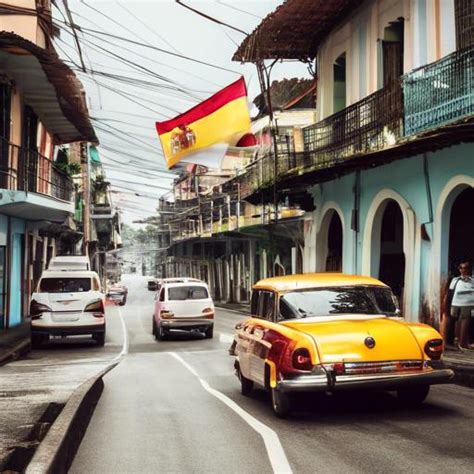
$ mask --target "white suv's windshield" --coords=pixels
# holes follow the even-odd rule
[[[392,292],[389,288],[364,286],[357,286],[355,287],[338,287],[311,289],[287,293],[280,299],[280,319],[286,319],[325,316],[341,314],[375,314],[394,315],[398,312]]]
[[[208,293],[206,288],[202,286],[181,286],[177,287],[170,287],[168,290],[168,301],[192,300],[207,299],[208,297]]]
[[[40,281],[39,292],[50,293],[64,293],[85,292],[91,290],[91,278],[76,278],[72,277],[68,278],[67,277],[61,278],[54,278],[44,278]]]

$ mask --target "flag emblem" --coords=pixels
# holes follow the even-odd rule
[[[196,135],[194,131],[190,127],[186,125],[180,125],[176,131],[172,132],[171,139],[171,146],[170,148],[173,155],[175,155],[182,151],[192,147],[196,144]]]

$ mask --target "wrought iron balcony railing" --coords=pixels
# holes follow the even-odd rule
[[[379,150],[395,144],[402,132],[403,107],[400,83],[396,81],[389,85],[317,123],[307,127],[303,130],[305,151],[309,156],[303,156],[303,161],[296,166],[310,167],[316,169],[330,167],[355,156]]]
[[[474,114],[474,47],[470,47],[463,50],[454,52],[438,61],[419,68],[407,74],[402,77],[405,119],[405,136],[413,135],[454,122]]]
[[[370,152],[378,151],[395,144],[402,134],[403,122],[403,104],[400,83],[395,82],[390,85],[368,96],[362,100],[319,122],[303,129],[304,139],[304,152],[295,152],[290,149],[277,155],[276,180],[289,176],[331,167],[349,159]],[[251,194],[257,189],[269,186],[274,182],[275,168],[274,155],[266,155],[245,168],[243,173],[235,179],[240,185],[241,194],[243,198]]]
[[[33,150],[29,150],[12,143],[0,137],[0,188],[11,190],[22,191],[42,194],[56,198],[65,201],[72,201],[74,185],[71,178],[59,169],[55,163],[50,159]]]

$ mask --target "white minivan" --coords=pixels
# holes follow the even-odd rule
[[[177,329],[187,331],[198,330],[203,332],[207,338],[213,338],[214,314],[214,304],[209,292],[208,286],[205,282],[194,279],[177,279],[165,279],[160,289],[155,296],[152,331],[154,336],[160,340],[164,339],[169,334],[171,330]]]
[[[37,291],[32,295],[30,304],[31,326],[31,339],[32,347],[36,348],[42,343],[47,341],[51,335],[56,336],[91,335],[98,345],[104,345],[106,332],[105,311],[105,296],[102,291],[99,277],[96,272],[83,270],[45,270],[42,275],[38,284]]]

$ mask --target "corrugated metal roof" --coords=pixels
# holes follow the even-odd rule
[[[54,50],[44,49],[25,39],[13,33],[2,31],[0,35],[0,71],[4,72],[11,76],[19,86],[23,94],[25,102],[32,108],[49,131],[55,136],[57,143],[68,143],[76,141],[83,141],[98,142],[97,137],[91,124],[85,100],[85,93],[81,84],[74,73],[59,57]]]
[[[314,58],[322,41],[337,24],[358,7],[365,0],[286,0],[283,4],[265,18],[261,23],[241,44],[233,57],[233,61],[254,62],[265,59],[294,59],[305,60]]]

